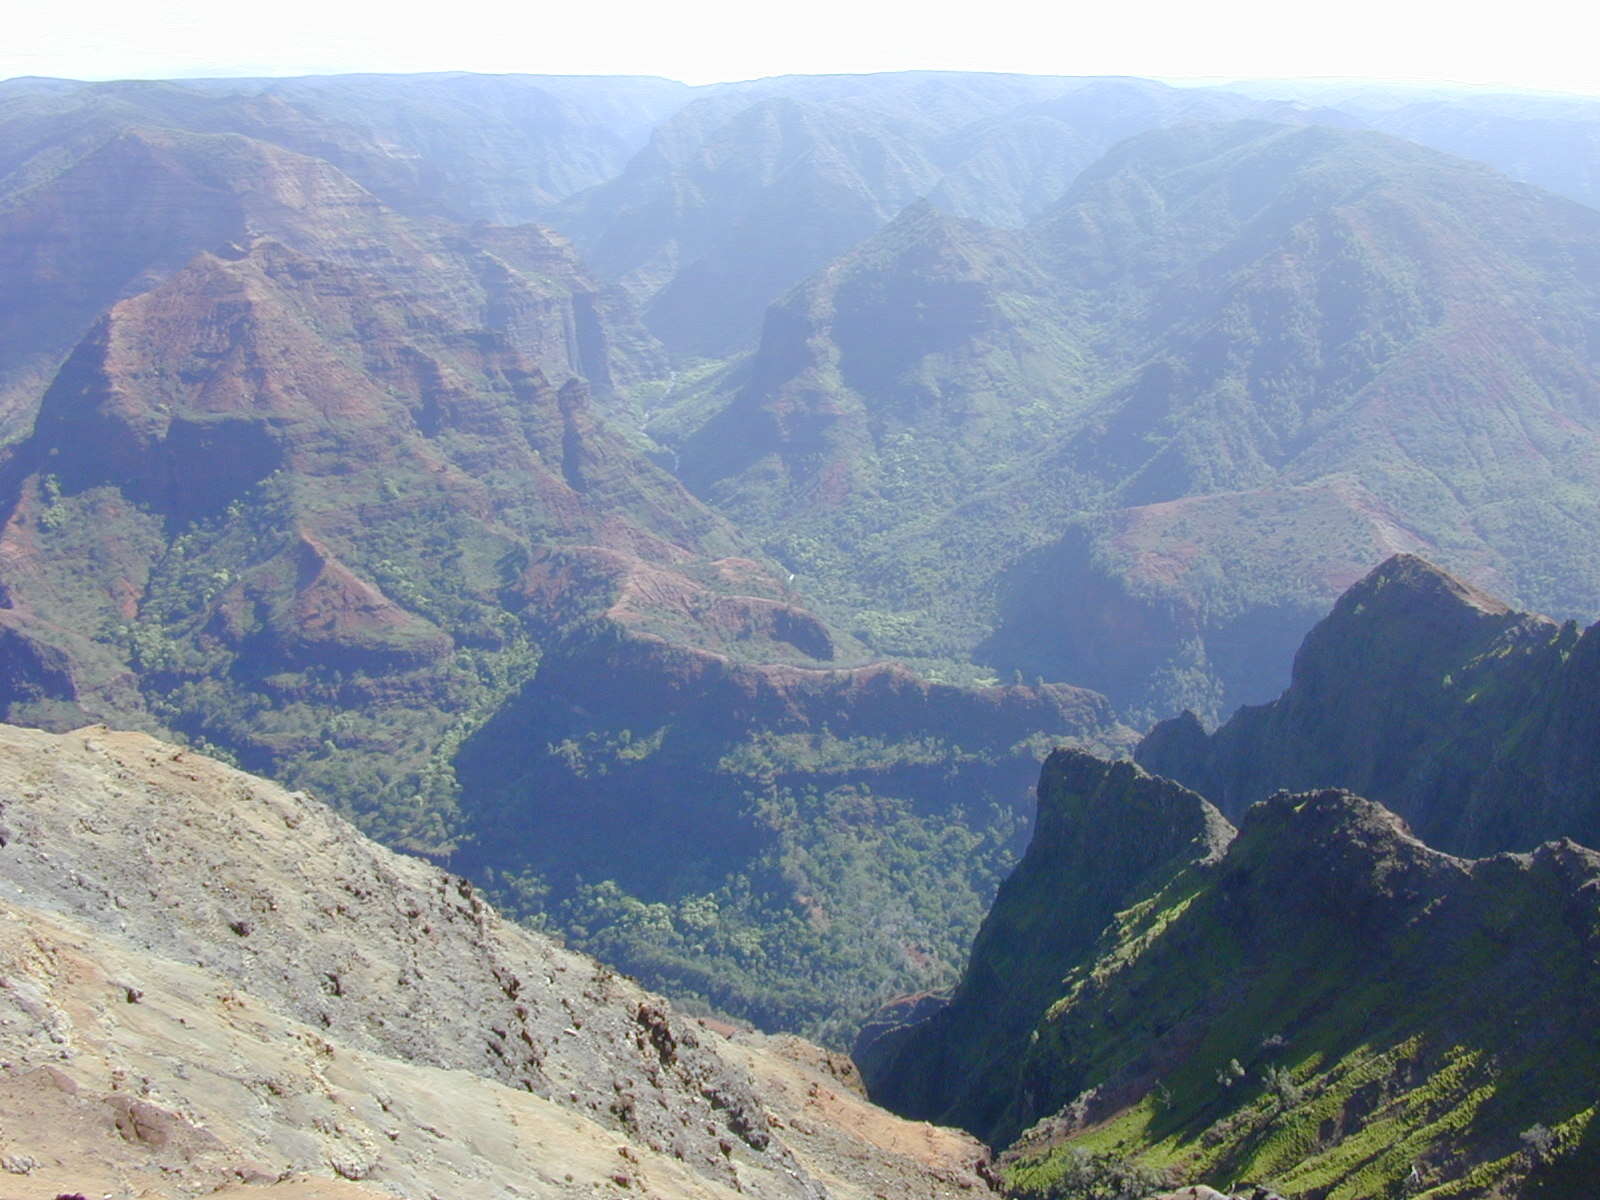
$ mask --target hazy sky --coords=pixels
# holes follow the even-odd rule
[[[59,7],[40,3],[8,5],[0,78],[26,74],[97,78],[389,71],[470,70],[488,72],[659,74],[695,83],[778,74],[934,68],[1211,78],[1341,76],[1457,82],[1600,93],[1600,5],[1533,0],[1492,6],[1465,0],[1353,0],[1297,5],[1275,0],[1205,0],[1024,4],[1009,0],[884,4],[866,0],[810,0],[782,6],[737,0],[698,0],[495,4],[464,0],[421,7],[356,0],[269,0],[265,2],[84,0]]]

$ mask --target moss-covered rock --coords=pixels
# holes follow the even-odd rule
[[[1327,617],[1308,634],[1296,658],[1291,685],[1274,703],[1241,709],[1210,737],[1190,714],[1164,722],[1148,734],[1135,755],[1146,767],[1192,786],[1233,816],[1279,788],[1346,787],[1381,801],[1402,815],[1430,844],[1465,854],[1528,849],[1543,840],[1569,835],[1588,845],[1600,844],[1600,626],[1581,634],[1576,626],[1517,611],[1411,554],[1392,557],[1344,594]]]
[[[1046,760],[1039,781],[1037,822],[1027,853],[1002,887],[977,936],[966,973],[947,1006],[919,1020],[857,1041],[855,1056],[873,1097],[890,1108],[929,1120],[959,1124],[1000,1143],[1015,1134],[1016,1068],[1040,1014],[1059,996],[1062,977],[1092,950],[1101,931],[1117,912],[1147,896],[1181,886],[1191,866],[1218,855],[1233,831],[1211,805],[1181,786],[1150,776],[1131,762],[1112,763],[1078,751],[1058,750]]]
[[[1231,843],[1226,823],[1193,794],[1131,767],[1053,757],[1041,791],[1041,836],[1002,891],[954,1003],[925,1021],[887,1036],[862,1056],[873,1094],[919,1115],[937,1110],[1003,1145],[1008,1182],[1023,1194],[1049,1195],[1090,1156],[1133,1161],[1184,1180],[1225,1188],[1263,1180],[1290,1197],[1552,1195],[1600,1163],[1593,1084],[1600,1056],[1593,1034],[1600,983],[1600,855],[1566,840],[1474,861],[1428,848],[1389,810],[1344,791],[1281,793],[1248,809]],[[1112,786],[1086,793],[1063,787],[1062,766]],[[1065,834],[1043,816],[1058,796],[1072,824]],[[1166,814],[1189,821],[1192,840],[1174,843]],[[943,1087],[943,1110],[916,1107]],[[1122,866],[1127,892],[1105,887]],[[1040,936],[1045,929],[1071,930],[1071,938]]]

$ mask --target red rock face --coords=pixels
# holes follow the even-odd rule
[[[240,138],[134,133],[92,149],[20,215],[41,280],[76,278],[84,306],[111,305],[77,343],[43,396],[33,436],[12,449],[5,469],[4,586],[13,608],[13,700],[72,701],[77,712],[124,719],[142,706],[129,687],[158,670],[179,687],[213,688],[221,678],[274,679],[275,695],[305,696],[304,671],[396,678],[384,694],[436,695],[459,647],[498,649],[527,629],[542,636],[597,617],[687,643],[806,662],[833,656],[833,635],[774,582],[736,534],[609,429],[579,371],[603,386],[634,368],[610,346],[624,311],[580,272],[564,242],[537,229],[471,230],[397,215],[328,164]],[[86,223],[125,255],[96,276],[72,255],[89,252],[46,232]],[[141,260],[137,233],[176,206],[188,215]],[[120,187],[131,195],[119,224],[93,224]]]
[[[201,254],[268,238],[317,260],[387,275],[391,288],[428,303],[455,327],[496,329],[513,347],[559,378],[581,374],[603,389],[635,368],[611,361],[609,324],[630,319],[624,308],[584,275],[564,241],[532,225],[471,236],[443,221],[403,218],[329,162],[248,137],[120,126],[98,127],[92,124],[76,141],[50,152],[68,162],[0,215],[0,277],[17,284],[0,290],[0,428],[24,432],[55,364],[108,307],[170,278]]]
[[[440,658],[452,648],[451,638],[432,623],[398,606],[374,585],[356,575],[315,538],[302,533],[289,553],[295,568],[294,596],[273,626],[275,648],[287,666],[343,662],[378,669],[420,665]]]
[[[732,595],[692,578],[682,569],[673,569],[618,548],[580,547],[540,553],[522,575],[519,588],[528,610],[555,628],[574,619],[593,595],[604,594],[612,600],[604,612],[605,619],[643,634],[672,638],[748,657],[832,661],[836,652],[833,636],[825,624],[805,609],[765,568],[747,559],[723,559],[712,564],[714,584],[734,590]]]
[[[927,682],[896,663],[841,669],[737,662],[722,654],[674,645],[660,638],[625,635],[562,648],[547,661],[546,678],[565,703],[610,715],[620,726],[642,726],[664,712],[694,712],[699,730],[708,734],[760,729],[780,732],[829,730],[837,736],[912,736],[922,733],[1008,745],[1036,730],[1085,735],[1111,725],[1110,709],[1098,694],[1069,686],[967,688]]]

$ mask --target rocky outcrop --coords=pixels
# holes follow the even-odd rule
[[[0,704],[11,706],[47,698],[74,701],[78,693],[71,658],[56,645],[30,634],[25,621],[19,620],[15,612],[0,612]]]
[[[898,1113],[964,1126],[991,1140],[1004,1139],[1007,1106],[1015,1103],[1016,1071],[1039,1017],[1059,995],[1060,980],[1092,951],[1103,929],[1119,911],[1172,887],[1195,866],[1217,858],[1233,834],[1226,821],[1202,798],[1129,762],[1112,763],[1078,751],[1061,750],[1046,759],[1038,784],[1038,817],[1026,855],[1000,889],[974,943],[967,969],[948,1004],[929,1015],[914,1009],[907,1022],[858,1041],[854,1052],[871,1096]]]
[[[864,1048],[861,1065],[872,1095],[914,1114],[931,1102],[1007,1149],[1000,1161],[1013,1188],[1037,1196],[1086,1166],[1081,1147],[1159,1163],[1171,1180],[1252,1193],[1239,1181],[1270,1179],[1282,1194],[1353,1200],[1403,1186],[1454,1187],[1460,1195],[1556,1194],[1600,1163],[1591,1086],[1600,885],[1600,854],[1563,839],[1528,852],[1465,860],[1427,847],[1392,811],[1342,790],[1278,794],[1246,811],[1236,832],[1195,794],[1133,766],[1057,754],[1043,775],[1039,834],[998,898],[951,1005]]]
[[[307,122],[286,106],[259,106],[250,117],[214,106],[209,118],[180,113],[183,103],[149,106],[149,93],[114,113],[92,103],[30,145],[13,113],[0,121],[7,152],[0,164],[0,185],[12,199],[0,221],[0,266],[16,286],[0,298],[0,425],[10,437],[25,430],[50,369],[105,309],[177,273],[197,255],[266,235],[318,259],[379,269],[416,290],[431,290],[440,267],[456,276],[454,287],[438,293],[459,323],[494,329],[560,379],[579,374],[606,392],[657,354],[624,301],[589,278],[562,238],[534,227],[478,230],[441,221],[435,204],[388,204],[318,152],[333,149],[326,140],[301,152],[290,148]],[[218,132],[232,117],[240,132]]]
[[[914,1128],[869,1108],[819,1055],[748,1039],[736,1046],[595,963],[503,921],[463,879],[376,847],[315,801],[148,737],[89,727],[63,737],[0,726],[0,852],[8,887],[0,903],[0,1102],[3,1167],[39,1191],[159,1187],[164,1195],[206,1194],[227,1183],[273,1183],[286,1196],[352,1194],[630,1194],[787,1197],[952,1196],[978,1187],[979,1146],[957,1135]]]
[[[1390,558],[1342,596],[1329,616],[1308,634],[1296,657],[1290,688],[1271,704],[1243,708],[1209,737],[1191,714],[1164,722],[1151,731],[1136,753],[1142,765],[1190,785],[1235,816],[1276,789],[1339,785],[1372,796],[1404,816],[1430,844],[1470,854],[1526,848],[1561,835],[1600,844],[1600,777],[1593,748],[1600,737],[1600,671],[1595,668],[1600,627],[1584,633],[1537,615],[1519,613],[1413,555]]]
[[[786,854],[763,812],[779,791],[819,791],[856,810],[847,827],[871,831],[879,818],[844,791],[893,787],[885,802],[912,814],[901,861],[927,870],[934,815],[971,800],[954,836],[1019,846],[1028,782],[1050,736],[1096,736],[1111,722],[1099,699],[1073,689],[978,689],[926,684],[904,668],[867,667],[864,646],[814,613],[764,551],[694,497],[606,418],[613,398],[573,374],[620,383],[640,349],[559,240],[535,230],[471,229],[396,211],[331,166],[253,141],[172,136],[157,141],[173,170],[211,169],[219,206],[246,196],[245,228],[108,309],[67,359],[0,477],[0,583],[28,623],[29,637],[69,670],[43,673],[18,650],[13,716],[64,730],[92,717],[174,731],[224,748],[246,766],[319,791],[387,841],[441,856],[463,846],[462,866],[486,881],[514,875],[534,897],[548,869],[558,903],[608,879],[643,888],[651,903],[733,885],[758,854],[768,875]],[[950,888],[923,881],[910,923],[885,949],[853,949],[866,971],[896,971],[895,990],[949,969],[1000,870],[990,861],[965,865]],[[822,913],[816,886],[792,879],[761,891],[795,912]],[[865,1008],[867,987],[854,979],[841,987],[809,985],[811,1008],[840,992]],[[660,974],[657,982],[726,997],[728,982]],[[769,739],[793,738],[768,770]],[[810,967],[772,972],[785,988]],[[720,940],[721,969],[743,942]],[[813,834],[784,830],[809,855]]]
[[[1110,709],[1098,694],[1066,685],[971,688],[931,682],[892,662],[847,668],[742,663],[728,657],[614,629],[600,628],[571,638],[552,650],[541,692],[550,692],[574,708],[611,711],[620,724],[647,723],[678,705],[698,712],[701,733],[724,736],[764,729],[777,733],[817,730],[826,726],[843,737],[861,732],[894,739],[925,732],[1006,747],[1037,732],[1082,735],[1104,730],[1112,724]]]
[[[1596,1164],[1600,1148],[1587,1130],[1594,1096],[1582,1083],[1594,1051],[1583,1030],[1594,1014],[1594,921],[1600,889],[1600,855],[1567,841],[1547,843],[1530,854],[1464,860],[1427,848],[1390,811],[1345,791],[1276,795],[1249,809],[1228,852],[1186,894],[1157,899],[1118,916],[1096,953],[1067,974],[1020,1067],[1012,1128],[1032,1127],[1010,1152],[1014,1171],[1042,1170],[1081,1131],[1094,1126],[1139,1148],[1170,1137],[1183,1146],[1186,1176],[1223,1188],[1236,1180],[1270,1178],[1285,1193],[1357,1198],[1409,1181],[1424,1188],[1453,1184],[1468,1195],[1553,1194]]]

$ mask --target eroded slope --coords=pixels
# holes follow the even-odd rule
[[[977,1146],[952,1135],[929,1139],[883,1115],[834,1123],[817,1109],[822,1099],[860,1117],[847,1081],[753,1043],[738,1050],[601,966],[502,921],[463,880],[377,847],[314,801],[146,736],[90,728],[64,736],[0,729],[6,908],[0,926],[7,1017],[0,1103],[19,1118],[1,1134],[7,1167],[34,1186],[135,1195],[207,1192],[222,1183],[337,1176],[398,1194],[558,1195],[645,1188],[666,1195],[848,1196],[904,1188],[956,1194],[976,1187]],[[301,1180],[286,1195],[336,1194]],[[825,1187],[811,1166],[838,1176]]]

